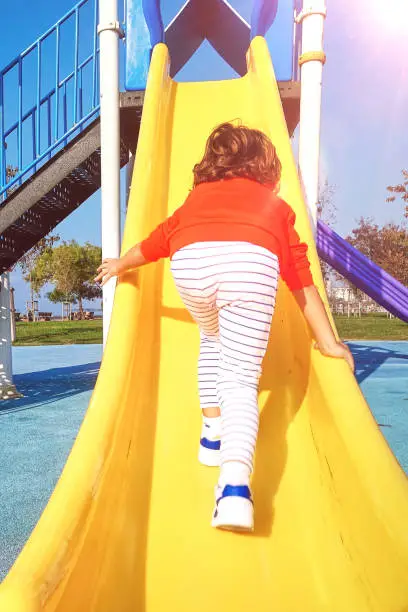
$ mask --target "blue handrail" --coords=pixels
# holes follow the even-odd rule
[[[99,49],[97,32],[98,14],[98,0],[81,0],[35,41],[0,71],[0,202],[4,202],[8,194],[30,177],[48,160],[91,122],[99,114]],[[91,11],[92,18],[83,19],[85,11]],[[7,167],[13,169],[13,176],[7,178]],[[90,48],[90,53],[83,58],[83,48]],[[73,20],[73,35],[68,37],[70,25]],[[62,53],[62,39],[65,34],[65,40]],[[17,87],[13,84],[17,78]]]
[[[275,19],[278,8],[278,0],[254,0],[251,18],[251,39],[257,36],[265,36],[270,27]]]

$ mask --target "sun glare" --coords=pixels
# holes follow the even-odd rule
[[[383,0],[370,0],[369,5],[368,12],[375,16],[386,29],[391,29],[394,31],[399,30],[397,31],[408,33],[408,0],[389,0],[386,2]]]

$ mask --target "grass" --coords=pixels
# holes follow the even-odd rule
[[[408,324],[396,318],[389,319],[384,315],[367,315],[360,318],[350,317],[338,315],[334,317],[340,337],[344,339],[357,340],[389,340],[408,341]]]
[[[17,322],[16,327],[16,339],[15,346],[53,345],[76,344],[102,344],[102,319],[86,321],[68,321],[30,322]]]
[[[102,344],[102,320],[64,322],[57,321],[29,323],[23,322],[18,322],[16,331],[17,338],[15,344],[17,346],[80,344]],[[358,318],[343,316],[334,316],[340,338],[354,340],[391,340],[408,341],[408,325],[396,318],[390,319],[383,315],[371,315]]]

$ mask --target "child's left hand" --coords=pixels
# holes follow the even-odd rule
[[[93,280],[96,282],[100,282],[101,286],[104,286],[111,278],[119,275],[121,270],[120,263],[120,259],[104,259],[101,265],[98,269],[99,275]]]
[[[354,359],[350,350],[347,345],[342,342],[336,342],[329,346],[320,346],[317,342],[314,347],[319,350],[323,355],[330,357],[344,359],[347,363],[352,371],[353,373],[355,369]]]

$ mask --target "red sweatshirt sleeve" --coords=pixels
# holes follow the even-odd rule
[[[281,263],[281,276],[291,290],[297,290],[314,284],[312,275],[310,269],[310,264],[307,255],[307,244],[300,242],[299,236],[294,227],[296,218],[295,214],[288,204],[285,227],[285,232],[287,240],[286,256]]]
[[[146,239],[141,242],[140,247],[142,254],[148,262],[154,262],[162,258],[169,257],[170,252],[169,239],[170,234],[178,224],[178,210],[176,210],[174,214],[166,219],[166,220],[157,226]]]

